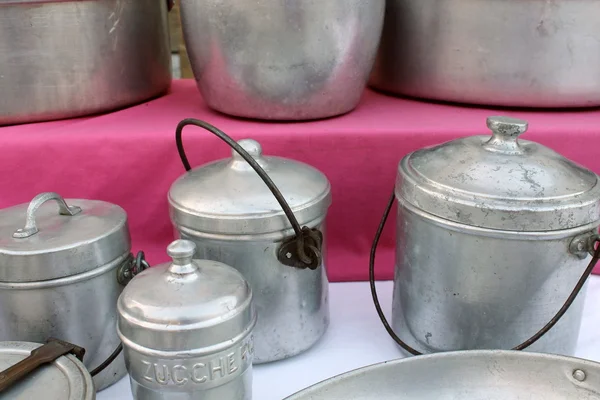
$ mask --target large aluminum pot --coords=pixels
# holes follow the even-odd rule
[[[600,364],[591,361],[562,356],[505,351],[467,351],[430,355],[386,362],[365,367],[337,376],[306,389],[285,400],[370,400],[374,399],[383,400],[537,400],[600,400]]]
[[[254,292],[258,318],[255,334],[255,364],[288,358],[308,350],[323,336],[329,325],[328,282],[326,272],[326,215],[331,202],[331,190],[329,180],[317,169],[298,161],[263,154],[260,144],[248,138],[237,142],[227,138],[234,149],[231,157],[191,169],[184,152],[180,152],[187,172],[173,183],[169,192],[170,217],[175,229],[175,236],[196,242],[198,257],[222,262],[235,268],[243,274]],[[181,139],[182,128],[187,124],[200,125],[216,132],[214,128],[200,121],[185,120],[178,127],[178,147],[183,150]]]
[[[600,181],[597,175],[539,144],[517,138],[528,128],[527,122],[505,117],[489,117],[487,123],[494,135],[466,137],[414,152],[404,157],[398,168],[395,196],[398,207],[396,255],[392,319],[393,331],[401,340],[395,339],[403,348],[413,354],[469,349],[528,349],[541,352],[570,355],[574,353],[580,326],[586,281],[599,256],[592,257],[600,223]]]
[[[385,0],[304,0],[286,1],[276,0],[254,1],[181,0],[181,13],[183,32],[192,68],[200,91],[209,107],[224,113],[247,118],[286,120],[302,120],[329,117],[349,112],[357,106],[363,92],[375,58],[383,24]]]
[[[76,344],[86,349],[85,364],[92,371],[99,367],[113,354],[120,344],[116,329],[117,321],[116,303],[123,287],[139,269],[129,251],[131,247],[126,212],[118,206],[101,201],[71,199],[65,200],[56,193],[41,193],[31,203],[0,210],[0,341],[20,341],[43,342],[52,337]],[[127,373],[122,355],[94,377],[95,387],[101,390],[113,384]]]
[[[598,21],[600,2],[592,0],[442,0],[388,0],[383,34],[379,53],[370,83],[375,88],[397,94],[436,100],[491,105],[529,107],[583,107],[600,105],[600,25]]]
[[[75,117],[117,109],[147,100],[168,91],[171,80],[171,57],[168,39],[167,0],[0,0],[0,125],[15,124]]]
[[[124,290],[118,301],[119,324],[118,333],[123,342],[134,399],[142,400],[252,400],[253,329],[256,323],[256,315],[252,299],[252,290],[239,272],[225,264],[207,260],[193,260],[196,250],[195,243],[184,240],[177,240],[170,244],[167,251],[173,262],[151,268],[136,276]]]

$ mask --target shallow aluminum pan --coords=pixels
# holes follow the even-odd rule
[[[591,361],[561,356],[511,351],[482,350],[440,353],[387,362],[365,367],[330,379],[313,386],[286,399],[287,400],[400,400],[530,400],[534,399],[553,400],[600,400],[600,364]]]

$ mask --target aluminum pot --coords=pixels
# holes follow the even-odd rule
[[[74,355],[66,353],[48,360],[44,366],[23,377],[15,383],[13,383],[0,393],[1,399],[22,400],[42,399],[47,400],[95,400],[96,394],[92,378],[81,361]],[[16,368],[23,367],[22,362],[34,355],[36,351],[40,351],[44,346],[36,343],[22,342],[0,342],[0,378],[12,367]],[[4,383],[1,378],[0,385]],[[10,371],[16,373],[21,371]],[[45,356],[50,355],[46,352]]]
[[[108,111],[139,103],[167,92],[171,81],[171,57],[168,39],[167,0],[0,0],[0,125],[15,124],[76,117]]]
[[[223,262],[235,268],[243,274],[254,291],[258,318],[255,334],[255,364],[289,358],[310,348],[322,337],[329,325],[328,283],[325,266],[326,248],[325,225],[326,214],[331,201],[330,183],[321,172],[310,166],[290,159],[263,155],[260,143],[247,139],[236,142],[210,125],[198,120],[186,120],[179,124],[177,131],[178,146],[187,173],[173,183],[169,192],[170,214],[176,236],[193,241],[197,244],[197,257]],[[191,169],[184,152],[181,137],[183,127],[189,124],[201,126],[223,138],[234,148],[232,157]]]
[[[393,331],[387,330],[405,350],[412,354],[471,349],[529,349],[533,351],[570,355],[574,353],[580,327],[586,280],[600,256],[600,250],[594,250],[600,224],[600,183],[597,175],[539,144],[517,138],[528,128],[527,122],[505,117],[489,117],[487,123],[494,135],[467,137],[417,151],[406,156],[399,165],[395,193],[398,210],[392,321]],[[393,197],[386,212],[386,217],[394,201]],[[382,230],[382,222],[375,244]]]
[[[183,33],[193,72],[200,91],[209,107],[223,113],[241,117],[272,120],[303,120],[329,117],[349,112],[358,105],[374,62],[383,24],[385,0],[306,0],[284,1],[277,0],[224,2],[219,0],[181,0],[181,13]]]
[[[101,390],[113,384],[127,374],[122,354],[100,372],[94,372],[113,354],[120,344],[116,329],[117,319],[116,304],[123,287],[140,269],[141,253],[135,258],[130,254],[131,246],[126,213],[118,206],[103,201],[71,199],[65,200],[57,193],[42,193],[34,198],[31,203],[0,210],[0,341],[17,341],[44,342],[49,338],[56,338],[76,344],[86,349],[85,365],[94,373],[94,382],[97,389]]]
[[[176,240],[166,249],[173,262],[148,269],[134,278],[120,296],[118,304],[119,319],[118,330],[123,343],[133,393],[135,400],[252,400],[253,329],[256,322],[256,314],[253,306],[251,289],[240,273],[227,265],[209,260],[193,260],[196,250],[195,243],[184,240]]]
[[[600,14],[600,2],[587,0],[560,1],[556,0],[388,0],[381,45],[370,83],[371,87],[397,94],[436,100],[487,105],[527,107],[584,107],[600,105],[600,26],[597,21]]]
[[[390,361],[365,367],[334,377],[287,398],[286,400],[372,400],[395,400],[401,398],[405,400],[535,400],[600,400],[600,364],[591,361],[562,356],[508,351],[479,350],[447,353]]]

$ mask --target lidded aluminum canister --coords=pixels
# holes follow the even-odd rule
[[[570,355],[574,353],[581,320],[585,286],[561,318],[558,313],[593,269],[591,254],[597,241],[600,222],[600,191],[599,176],[540,144],[518,138],[529,128],[526,121],[504,117],[490,117],[486,122],[493,136],[472,136],[416,151],[406,156],[399,164],[395,192],[398,206],[396,256],[393,302],[392,325],[396,335],[419,353],[472,349],[510,349],[516,347],[537,351]],[[531,346],[526,341],[558,315],[559,321]]]
[[[116,304],[126,280],[123,274],[133,274],[134,257],[130,254],[131,244],[126,212],[120,207],[103,201],[79,199],[64,199],[56,192],[41,193],[29,203],[0,210],[0,341],[24,341],[42,343],[52,337],[80,345],[86,349],[85,366],[92,370],[103,364],[120,344],[116,329],[117,319]],[[126,374],[124,358],[120,356],[94,378],[95,386],[99,391],[119,380]]]
[[[46,400],[93,400],[97,397],[92,379],[82,362],[73,355],[67,354],[57,358],[15,383],[0,394],[0,399],[21,400],[31,400],[35,399]],[[41,344],[26,342],[0,342],[0,373],[28,358],[33,351],[41,347]]]
[[[325,175],[311,166],[291,159],[263,155],[261,146],[256,140],[242,139],[236,144],[263,169],[289,206],[289,210],[297,220],[294,225],[303,225],[301,234],[307,237],[299,239],[291,221],[266,182],[234,148],[231,158],[219,160],[190,170],[184,153],[181,157],[189,172],[176,180],[170,188],[169,197],[171,220],[179,237],[194,241],[198,248],[197,257],[223,262],[234,267],[244,275],[253,290],[258,317],[255,335],[255,364],[288,358],[309,349],[322,337],[329,325],[328,282],[325,266],[325,219],[331,200],[330,184]],[[307,249],[319,254],[308,267],[298,260],[297,249],[310,242],[316,245],[308,245]]]
[[[167,252],[173,261],[146,270],[134,278],[124,290],[118,301],[118,332],[124,346],[124,352],[134,398],[140,400],[192,399],[213,400],[250,400],[252,396],[253,329],[256,322],[256,315],[252,301],[252,291],[240,273],[225,264],[206,260],[193,260],[196,248],[192,241],[178,240],[168,245]]]

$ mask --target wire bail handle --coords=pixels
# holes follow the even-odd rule
[[[524,350],[536,342],[550,330],[564,315],[568,310],[580,292],[600,258],[600,236],[591,234],[592,240],[588,241],[590,248],[586,250],[593,256],[590,262],[569,296],[563,305],[550,321],[542,328],[532,336],[520,344],[510,350]],[[389,199],[385,210],[376,232],[371,249],[369,267],[369,276],[370,286],[373,302],[379,317],[386,330],[395,342],[406,351],[413,355],[424,355],[406,343],[396,334],[388,322],[382,310],[377,293],[375,282],[375,258],[378,244],[388,218],[395,199],[394,191]]]
[[[295,236],[283,242],[278,250],[277,257],[282,264],[296,268],[316,270],[322,263],[322,255],[323,235],[321,231],[315,228],[301,227],[287,202],[275,184],[256,160],[241,146],[229,136],[214,126],[204,121],[190,118],[181,121],[178,125],[176,131],[176,142],[179,155],[186,171],[190,171],[191,167],[186,156],[182,140],[182,131],[185,126],[192,125],[205,129],[222,140],[234,150],[250,165],[268,187],[280,205],[294,230]]]

